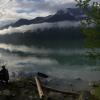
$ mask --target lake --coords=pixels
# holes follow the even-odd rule
[[[37,44],[33,42],[33,44],[28,45],[20,43],[21,44],[17,44],[9,43],[10,44],[4,43],[0,43],[0,63],[1,65],[6,64],[6,65],[12,77],[15,72],[16,76],[20,76],[25,74],[30,75],[30,74],[38,72],[38,71],[41,72],[45,73],[53,77],[56,77],[60,79],[66,79],[64,78],[73,79],[82,78],[82,79],[91,81],[92,80],[100,80],[100,65],[99,60],[95,61],[93,59],[89,59],[89,57],[87,57],[87,52],[91,50],[84,48],[84,42],[81,40],[75,40],[71,41],[67,40],[61,41],[60,40],[58,41],[54,40],[56,41],[46,41],[42,43],[37,43]]]

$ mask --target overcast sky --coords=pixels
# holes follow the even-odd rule
[[[4,24],[14,21],[12,20],[17,20],[21,18],[24,18],[31,19],[38,16],[46,16],[52,14],[54,14],[57,10],[66,8],[71,7],[75,7],[75,0],[0,0],[0,25],[6,25]],[[100,0],[96,0],[99,1],[100,1]]]
[[[37,16],[44,16],[54,13],[59,9],[61,9],[69,7],[74,5],[73,2],[75,0],[0,0],[0,20],[5,20],[3,19],[9,20],[21,18],[33,18]]]

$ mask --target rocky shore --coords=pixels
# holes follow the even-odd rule
[[[37,89],[37,88],[34,83],[34,80],[31,78],[21,78],[23,79],[15,80],[8,83],[10,84],[6,85],[1,85],[0,88],[0,100],[40,100],[39,95]],[[91,87],[91,91],[82,91],[78,92],[80,93],[79,95],[75,97],[76,96],[61,93],[52,91],[45,89],[44,88],[44,93],[46,94],[43,100],[100,100],[100,95],[99,97],[100,91],[100,84],[96,85]]]

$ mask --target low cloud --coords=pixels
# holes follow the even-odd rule
[[[57,28],[71,27],[78,27],[80,24],[80,22],[72,21],[62,21],[62,22],[48,23],[34,24],[29,25],[25,25],[18,27],[10,27],[6,29],[0,30],[0,35],[8,34],[19,33],[24,33],[28,31],[33,31],[31,32],[38,30],[36,29],[41,29],[42,30],[46,28],[54,28],[59,27]]]

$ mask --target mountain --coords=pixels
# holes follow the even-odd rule
[[[0,42],[3,43],[7,43],[20,44],[18,45],[22,44],[26,44],[29,45],[34,43],[38,44],[43,43],[43,45],[48,45],[48,43],[55,43],[55,40],[60,43],[60,41],[66,41],[66,43],[70,41],[72,42],[73,40],[77,41],[75,40],[80,40],[81,38],[81,40],[85,37],[81,34],[80,27],[53,27],[55,26],[48,28],[43,27],[39,24],[42,28],[38,29],[37,27],[36,31],[30,31],[32,30],[28,29],[27,30],[28,26],[25,26],[26,30],[24,33],[25,34],[21,34],[24,32],[20,31],[17,31],[18,29],[13,28],[12,27],[10,31],[11,33],[12,34],[7,34],[9,33],[2,35],[0,35]],[[64,10],[61,10],[57,11],[54,15],[50,15],[45,17],[37,17],[35,18],[30,20],[26,19],[21,19],[12,24],[8,26],[6,26],[6,28],[10,26],[15,27],[20,27],[18,26],[26,25],[42,23],[47,22],[46,26],[47,25],[48,27],[48,23],[50,23],[64,21],[69,21],[67,26],[71,26],[69,25],[70,23],[75,24],[74,21],[77,23],[79,21],[83,19],[85,19],[84,13],[79,9],[77,8],[68,8]],[[35,26],[30,27],[33,29],[34,27]],[[11,31],[12,29],[13,30],[14,29],[15,31]],[[60,23],[59,23],[60,25],[62,24]],[[22,29],[20,28],[19,28],[20,30]],[[55,23],[53,24],[56,25]],[[50,25],[52,25],[51,23]],[[37,24],[36,26],[38,26]]]
[[[15,27],[23,25],[27,25],[39,23],[45,22],[43,21],[49,16],[46,17],[36,17],[36,18],[31,20],[23,19],[18,20],[18,21],[11,26]]]
[[[21,26],[24,25],[37,24],[37,23],[50,22],[48,23],[63,21],[79,21],[86,18],[86,17],[82,11],[78,8],[68,8],[66,9],[57,11],[54,15],[50,15],[45,17],[37,17],[33,19],[30,20],[26,19],[21,19],[16,22],[13,24],[12,24],[5,26],[6,28],[10,26],[15,27]]]

